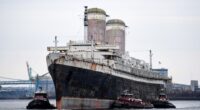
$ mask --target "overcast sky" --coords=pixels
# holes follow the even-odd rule
[[[83,40],[83,17],[84,7],[86,4],[89,8],[96,7],[104,9],[110,17],[106,19],[118,18],[123,20],[128,27],[126,31],[126,51],[129,51],[130,55],[136,58],[142,59],[149,63],[149,55],[148,51],[150,48],[153,52],[153,67],[156,68],[164,67],[169,69],[169,75],[173,77],[173,82],[187,84],[189,84],[191,79],[200,81],[200,0],[120,0],[66,0],[0,0],[0,76],[21,79],[28,79],[26,67],[26,62],[27,60],[34,71],[34,76],[36,73],[43,74],[47,72],[46,57],[48,53],[46,47],[53,45],[54,36],[58,35],[59,45],[65,45],[70,40]],[[161,64],[157,64],[160,60]]]

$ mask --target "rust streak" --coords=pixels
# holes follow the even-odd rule
[[[92,63],[91,68],[92,70],[96,70],[96,64],[94,63]]]
[[[61,97],[60,99],[56,101],[56,105],[58,110],[61,110],[62,108],[62,102]]]

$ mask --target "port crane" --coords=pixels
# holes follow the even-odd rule
[[[6,81],[0,81],[0,85],[15,85],[28,84],[32,84],[30,85],[35,84],[35,89],[36,91],[39,87],[40,83],[40,79],[41,79],[50,73],[46,73],[42,75],[39,75],[37,72],[37,74],[34,78],[32,74],[33,69],[29,66],[28,62],[26,62],[28,77],[30,78],[28,80],[24,80],[12,78],[4,77],[5,76],[0,76],[0,79],[6,79]]]
[[[29,77],[29,81],[33,82],[35,85],[35,91],[37,91],[41,86],[41,79],[45,77],[45,76],[49,74],[50,73],[47,73],[40,75],[37,73],[35,77],[33,77],[32,72],[33,69],[29,66],[28,62],[26,62],[28,75]],[[46,84],[46,88],[47,90],[48,83],[51,83],[49,82],[45,82]]]

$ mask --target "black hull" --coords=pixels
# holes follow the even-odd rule
[[[50,101],[38,100],[32,100],[28,105],[26,108],[29,109],[54,109],[57,107],[55,107],[48,102]]]
[[[56,96],[57,104],[60,103],[62,97],[66,97],[85,98],[106,99],[110,100],[114,100],[125,90],[129,90],[129,92],[133,94],[136,98],[140,98],[144,100],[152,100],[156,98],[159,93],[159,91],[163,86],[164,85],[146,83],[138,82],[132,80],[126,79],[119,77],[91,70],[85,69],[69,66],[57,64],[51,64],[48,68],[54,82],[56,90]]]
[[[177,107],[168,101],[153,101],[151,102],[154,106],[154,108],[175,108]]]

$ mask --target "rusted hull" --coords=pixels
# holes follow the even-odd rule
[[[62,97],[62,108],[69,109],[95,109],[93,108],[98,109],[104,109],[111,108],[111,106],[113,102],[113,100],[102,99],[90,98],[83,98],[67,97]]]
[[[124,90],[128,90],[132,93],[133,93],[136,98],[141,98],[145,100],[152,100],[156,98],[159,90],[163,87],[163,85],[138,82],[132,80],[126,79],[108,74],[103,73],[92,70],[91,70],[80,68],[65,65],[57,64],[51,64],[48,68],[54,82],[56,90],[56,98],[57,108],[79,108],[83,107],[100,108],[105,108],[109,107],[110,101],[115,100]],[[93,104],[94,100],[98,101],[96,102],[98,103]],[[96,104],[99,106],[94,106]],[[78,104],[76,103],[79,102]]]

